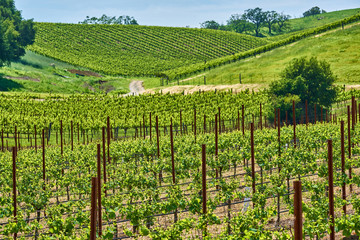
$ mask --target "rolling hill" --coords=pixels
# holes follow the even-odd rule
[[[346,29],[339,28],[303,39],[286,46],[280,47],[270,51],[236,62],[219,67],[206,72],[197,77],[193,77],[188,81],[179,82],[183,85],[192,84],[193,81],[198,84],[203,82],[204,74],[208,85],[239,84],[239,73],[242,77],[242,84],[254,84],[261,85],[265,87],[273,80],[279,78],[280,73],[293,58],[308,57],[316,57],[320,60],[326,60],[331,66],[332,70],[338,78],[338,84],[359,84],[360,78],[360,23],[355,23],[344,28]]]
[[[184,66],[200,63],[246,51],[266,44],[267,40],[241,34],[204,29],[199,29],[164,27],[109,25],[93,25],[46,23],[36,23],[37,32],[35,44],[29,48],[30,50],[71,64],[85,67],[105,74],[135,76],[160,76],[162,72]]]
[[[356,8],[354,9],[349,9],[330,12],[320,14],[312,16],[306,17],[294,18],[290,19],[288,23],[282,32],[277,31],[277,28],[273,29],[271,36],[268,33],[268,27],[262,27],[260,31],[261,35],[267,36],[267,40],[272,41],[276,41],[294,33],[308,29],[320,27],[340,20],[346,18],[353,16],[360,13],[360,8]]]
[[[38,31],[36,43],[28,49],[53,58],[45,57],[30,51],[20,61],[1,68],[0,75],[1,91],[5,91],[69,93],[82,92],[112,91],[118,93],[128,91],[130,80],[142,80],[146,89],[157,88],[165,82],[152,76],[171,76],[179,81],[170,82],[167,86],[182,85],[204,85],[204,74],[208,85],[225,85],[239,83],[239,74],[242,74],[242,84],[240,88],[247,88],[247,84],[255,84],[259,87],[266,87],[272,80],[276,79],[281,71],[292,58],[304,56],[316,56],[320,59],[325,59],[330,63],[341,84],[357,84],[360,76],[359,61],[360,30],[357,20],[345,25],[345,30],[341,30],[341,21],[334,27],[330,24],[313,29],[261,39],[227,32],[199,29],[153,27],[62,24],[37,23]],[[357,9],[328,13],[319,20],[313,17],[309,18],[313,20],[308,26],[318,26],[319,22],[327,23],[346,14],[354,13]],[[100,85],[98,77],[83,77],[70,73],[66,69],[94,70],[102,73],[108,71],[109,75],[104,73]],[[112,75],[126,75],[130,78],[116,77]],[[298,27],[305,22],[298,22]],[[113,39],[123,40],[117,42]],[[54,58],[62,60],[57,62]],[[128,46],[119,49],[123,45]],[[50,65],[55,64],[55,68]],[[150,77],[140,77],[142,75]]]
[[[112,94],[128,93],[130,80],[125,78],[103,75],[100,78],[97,74],[92,75],[88,74],[84,75],[89,69],[81,68],[40,55],[30,51],[27,51],[25,56],[22,57],[20,61],[13,62],[8,66],[4,66],[0,68],[0,92],[26,92],[41,93],[66,94],[85,93],[112,92]]]
[[[349,9],[330,12],[320,14],[312,16],[291,19],[289,22],[289,27],[287,31],[299,31],[311,28],[319,27],[348,17],[355,15],[360,13],[360,8],[355,8],[357,9]]]

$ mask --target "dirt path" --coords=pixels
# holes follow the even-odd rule
[[[170,93],[180,93],[184,92],[184,94],[190,94],[201,91],[206,91],[225,90],[232,90],[236,92],[247,90],[256,92],[269,86],[266,84],[244,84],[222,85],[200,85],[202,86],[194,85],[190,85],[172,86],[160,89],[162,90],[156,89],[144,89],[143,85],[143,81],[134,81],[130,83],[129,87],[131,92],[123,96],[145,94],[153,94],[162,91],[163,94]],[[360,89],[360,84],[356,84],[350,85],[345,85],[347,90],[354,89]]]
[[[342,28],[340,27],[333,30],[327,31],[326,32],[315,35],[315,38],[319,37],[335,32],[342,30]],[[346,25],[345,24],[344,29],[347,29],[357,25],[360,25],[360,23],[354,23],[352,24]]]
[[[205,73],[201,74],[200,74],[196,76],[185,79],[178,81],[181,82],[190,81],[191,80],[205,75]]]
[[[145,92],[145,90],[143,86],[143,81],[132,81],[129,86],[130,91],[129,93],[124,95],[124,96],[137,95],[141,94]]]
[[[199,86],[195,85],[191,85],[173,86],[165,88],[162,89],[162,93],[180,93],[184,92],[184,94],[191,94],[195,92],[203,91],[207,91],[224,90],[231,90],[231,89],[236,92],[242,91],[248,89],[249,89],[249,91],[255,90],[253,91],[258,91],[263,88],[267,87],[267,85],[259,84],[235,84],[231,85],[203,85]],[[155,93],[154,89],[149,89],[144,92],[147,93]],[[159,90],[155,91],[158,92]]]
[[[350,90],[353,89],[357,90],[360,89],[360,85],[355,85],[357,84],[351,85],[346,85],[345,83],[345,86],[346,90]]]

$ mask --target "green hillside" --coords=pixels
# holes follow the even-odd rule
[[[277,77],[287,63],[294,57],[307,56],[315,56],[330,62],[335,72],[339,77],[339,83],[353,84],[357,83],[360,76],[358,47],[360,38],[358,22],[360,18],[359,14],[349,18],[316,28],[269,38],[266,40],[228,32],[199,29],[157,27],[60,24],[37,23],[38,32],[36,42],[19,62],[15,62],[8,66],[1,68],[0,75],[0,91],[70,93],[103,92],[123,93],[129,91],[129,84],[135,77],[126,78],[110,76],[104,72],[114,75],[137,76],[135,80],[143,80],[146,88],[159,87],[161,83],[168,83],[152,76],[162,73],[170,77],[169,85],[204,84],[203,74],[206,74],[206,83],[218,85],[239,83],[239,74],[242,74],[242,83],[258,84],[265,86]],[[298,21],[297,26],[318,26],[320,22],[327,23],[335,19],[355,13],[359,9],[351,9],[337,12],[322,14],[320,18],[311,17],[291,21]],[[80,76],[70,73],[65,69],[79,69],[84,70],[94,70],[103,74],[102,78],[88,76]],[[346,22],[344,31],[340,31],[342,22]],[[52,57],[47,57],[36,54],[33,51]],[[190,81],[180,80],[191,77]],[[150,77],[139,77],[139,75],[145,75]],[[170,81],[178,78],[180,81]],[[305,24],[308,19],[313,20]],[[62,60],[57,62],[54,58]],[[50,66],[54,63],[55,67]]]
[[[321,60],[325,60],[331,64],[331,68],[338,77],[338,83],[345,84],[359,84],[360,78],[360,24],[355,22],[352,26],[348,26],[343,30],[340,28],[318,35],[301,40],[289,45],[272,50],[263,54],[213,69],[205,73],[207,84],[213,84],[217,85],[228,84],[239,84],[239,74],[241,73],[243,84],[260,84],[266,86],[275,79],[279,78],[280,73],[293,58],[306,57],[310,57],[314,56]],[[192,79],[192,81],[199,83],[204,77],[203,76]],[[186,81],[181,84],[187,84]]]
[[[35,52],[76,65],[86,67],[105,74],[139,76],[159,76],[161,72],[184,66],[200,63],[252,49],[267,44],[266,40],[236,33],[215,31],[216,30],[163,27],[108,25],[91,25],[44,23],[36,23],[37,32],[35,44],[28,49]]]
[[[320,27],[320,26],[334,22],[360,13],[360,8],[355,8],[357,9],[351,9],[336,11],[324,13],[312,16],[292,19],[289,22],[289,31],[298,31],[316,27]]]
[[[0,91],[11,92],[23,92],[46,93],[51,93],[72,94],[77,93],[112,92],[113,94],[124,93],[128,92],[130,80],[123,78],[103,75],[102,77],[96,76],[83,76],[69,71],[74,70],[89,70],[84,68],[80,68],[43,56],[37,54],[27,50],[25,57],[24,55],[19,62],[12,62],[10,66],[5,66],[0,68]]]
[[[91,25],[48,23],[36,23],[37,32],[35,44],[29,48],[31,51],[75,65],[85,67],[101,73],[110,75],[160,77],[167,76],[170,80],[186,78],[195,74],[237,61],[293,43],[304,38],[318,34],[359,20],[360,16],[358,13],[360,9],[351,9],[322,14],[312,17],[292,19],[289,24],[289,28],[281,35],[265,38],[256,38],[251,36],[229,32],[205,29],[199,29],[164,27],[109,25]]]
[[[273,41],[263,46],[243,52],[237,53],[236,54],[219,58],[209,61],[206,63],[195,64],[188,66],[184,67],[180,67],[176,69],[167,71],[164,73],[171,79],[179,79],[189,77],[201,72],[204,72],[220,66],[226,65],[235,62],[273,50],[287,45],[295,43],[300,40],[326,32],[330,30],[339,28],[340,27],[344,27],[355,22],[360,22],[360,14],[356,14],[356,15],[334,22],[316,28],[312,28],[307,30],[299,31],[290,35],[281,38],[276,41]]]
[[[267,27],[263,27],[260,32],[264,35],[269,37],[267,39],[271,41],[276,41],[284,37],[295,33],[296,32],[318,27],[338,21],[342,19],[347,18],[360,13],[360,8],[355,8],[357,9],[352,9],[342,10],[324,13],[312,16],[307,17],[303,17],[290,19],[287,25],[282,32],[277,32],[277,28],[273,29],[272,33],[273,34],[269,36]]]

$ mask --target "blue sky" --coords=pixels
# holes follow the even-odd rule
[[[110,16],[128,15],[133,17],[138,20],[139,24],[144,25],[169,26],[182,27],[188,26],[193,27],[199,27],[201,23],[207,20],[215,20],[224,24],[231,14],[242,13],[247,9],[251,8],[260,7],[264,10],[273,10],[291,15],[293,17],[300,17],[303,12],[314,6],[318,6],[327,11],[331,11],[354,8],[360,8],[360,0],[275,0],[271,1],[259,0],[246,1],[242,0],[151,0],[129,0],[125,1],[121,0],[60,0],[15,0],[16,7],[22,11],[22,16],[27,19],[32,18],[36,21],[43,22],[53,22],[76,23],[83,20],[87,16],[94,16],[99,17],[103,14]]]

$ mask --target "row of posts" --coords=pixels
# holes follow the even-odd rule
[[[93,185],[92,196],[98,197],[98,207],[99,211],[98,215],[99,227],[99,232],[101,233],[101,184],[101,163],[100,161],[101,147],[98,143],[97,165],[98,163],[98,175],[97,179],[93,180]],[[333,198],[332,155],[332,141],[328,140],[329,178],[329,199],[330,213],[333,212]],[[15,147],[13,147],[13,192],[14,214],[15,222],[17,213],[16,202],[16,167],[17,145],[17,132],[15,127]],[[206,146],[203,144],[202,149],[203,191],[203,213],[206,214]],[[254,138],[253,134],[254,130],[254,123],[251,123],[250,127],[251,133],[251,155],[252,177],[253,181],[252,184],[253,192],[255,192],[255,173],[254,144]],[[345,167],[344,134],[344,122],[341,120],[341,150],[342,170],[344,175]],[[175,170],[172,127],[172,120],[170,127],[172,170],[172,175],[173,183],[175,186]],[[104,183],[106,183],[106,163],[105,140],[105,128],[102,128],[103,150],[103,159]],[[42,145],[43,173],[44,189],[45,187],[45,133],[42,129]],[[218,131],[220,132],[220,123],[218,128],[218,114],[215,117],[215,147],[216,145],[215,153],[216,157],[218,153]],[[349,159],[351,156],[350,116],[350,106],[348,106],[348,145]],[[108,163],[110,163],[109,144],[110,146],[110,120],[108,116],[107,121],[107,149]],[[352,129],[354,129],[356,118],[355,110],[356,106],[355,98],[353,96],[352,101]],[[157,154],[158,158],[160,157],[159,142],[159,137],[158,118],[156,115]],[[299,206],[295,202],[299,201],[297,197],[301,196],[301,189],[299,194],[296,189],[300,188],[296,184],[302,184],[300,183],[294,182],[295,196],[294,206]],[[294,147],[296,147],[296,126],[294,104],[293,102],[294,134]],[[278,125],[279,143],[280,141],[280,113],[278,109]],[[346,195],[345,182],[342,187],[342,195],[344,200],[346,200]],[[244,134],[244,118],[242,118],[242,130]],[[60,134],[62,143],[62,121],[61,123]],[[297,209],[295,211],[295,217],[300,217]],[[349,177],[351,180],[351,166],[349,169]],[[346,204],[343,207],[344,214],[346,214]],[[174,217],[177,222],[177,212],[175,211]],[[63,143],[61,145],[61,153],[63,156]],[[216,169],[216,176],[218,179],[218,169]],[[161,184],[161,181],[162,176],[160,172],[159,176]],[[299,228],[299,224],[295,224],[295,228]],[[17,233],[14,233],[14,240],[17,236]],[[242,106],[242,113],[244,113],[244,106]],[[97,200],[92,198],[92,203]],[[352,191],[352,187],[350,184],[350,191]],[[93,218],[93,214],[97,214],[92,212],[92,220]],[[219,112],[219,120],[220,118],[220,110]],[[196,111],[194,116],[196,119]],[[296,218],[298,222],[302,222]],[[240,124],[238,124],[239,129]]]
[[[140,136],[146,137],[147,128],[145,124],[145,114],[143,117],[143,124],[140,123]],[[222,124],[221,114],[221,110],[219,106],[218,110],[219,132],[224,132],[224,123]],[[197,129],[198,129],[197,124],[196,109],[194,109],[193,131],[196,139]],[[71,139],[71,149],[73,149],[74,143],[74,130],[73,123],[71,120],[71,129],[70,133]],[[352,109],[351,113],[357,116],[357,104],[354,97],[352,99]],[[263,127],[262,104],[260,102],[259,125],[260,129],[264,128]],[[307,99],[305,105],[305,123],[308,124],[309,123],[308,108]],[[242,105],[241,110],[241,119],[242,123],[241,125],[243,132],[245,127],[244,122],[244,105]],[[336,121],[336,115],[328,115],[328,111],[326,110],[325,116],[325,121],[329,122],[329,116],[331,120]],[[236,130],[240,130],[240,112],[239,110],[235,126]],[[5,148],[4,137],[4,133],[2,129],[1,136],[1,146],[3,152]],[[152,137],[152,123],[151,111],[149,117],[150,124],[149,125],[150,130],[149,132],[150,140]],[[184,130],[182,124],[182,112],[180,109],[180,134],[183,134]],[[60,132],[61,138],[60,142],[63,144],[63,131],[62,122],[61,120]],[[37,134],[36,125],[34,126],[35,134],[34,138],[35,142],[35,150],[37,147]],[[314,106],[314,119],[313,123],[317,123],[316,103]],[[274,122],[275,129],[277,125],[277,109],[275,109]],[[206,115],[204,115],[204,124],[203,128],[205,133],[207,130]],[[293,121],[296,125],[295,111],[295,107],[293,102]],[[78,143],[80,140],[79,123],[77,127]],[[288,112],[285,112],[285,123],[288,124]],[[109,128],[109,117],[108,120],[108,128],[110,132],[108,135],[109,139],[112,135],[112,131]],[[138,128],[135,128],[135,138],[139,136]],[[323,123],[323,108],[321,108],[321,117],[320,119]],[[18,150],[20,150],[20,141],[18,141]],[[357,121],[356,117],[353,117],[353,121]],[[359,119],[360,117],[360,104],[359,106]],[[267,127],[266,118],[265,119],[265,127]],[[83,131],[84,137],[84,144],[85,142],[85,134]],[[20,139],[20,135],[16,137]],[[254,115],[253,117],[253,123],[254,121]],[[303,117],[301,121],[303,123]],[[47,137],[47,138],[49,142],[49,138]],[[164,131],[165,133],[165,126]]]

